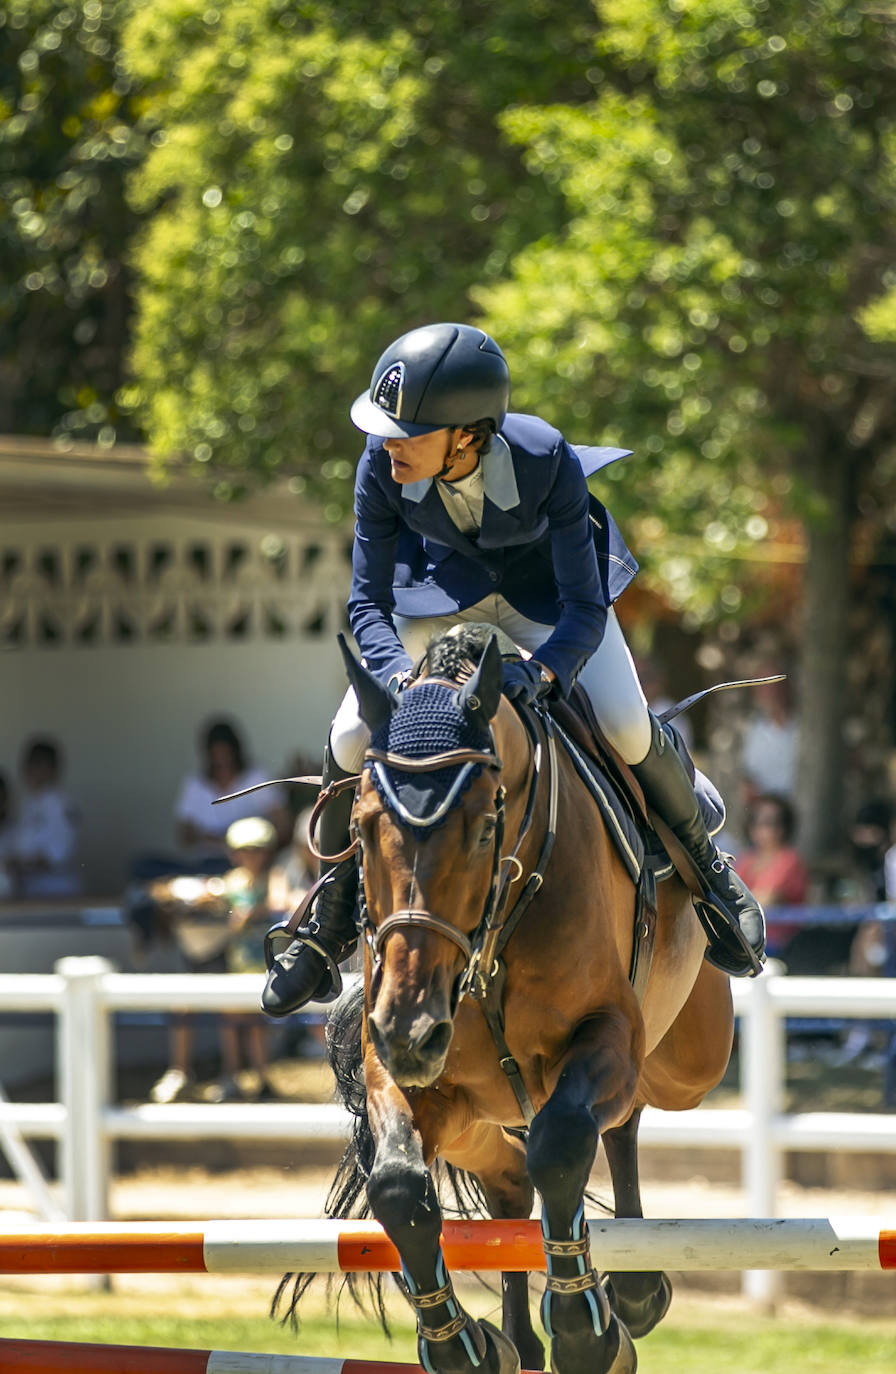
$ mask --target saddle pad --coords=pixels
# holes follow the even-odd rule
[[[635,882],[639,879],[646,858],[657,882],[674,874],[675,868],[661,841],[647,822],[643,807],[643,796],[629,769],[611,749],[598,727],[590,703],[578,684],[565,702],[551,703],[552,720],[579,773],[601,810],[618,850]],[[724,801],[712,781],[695,766],[679,733],[672,727],[669,733],[693,783],[701,813],[710,836],[715,836],[723,828],[726,818]]]
[[[608,830],[633,882],[638,883],[644,866],[646,851],[644,835],[636,822],[629,806],[623,799],[616,785],[600,764],[581,749],[554,717],[554,729],[567,751],[579,775],[597,804]]]

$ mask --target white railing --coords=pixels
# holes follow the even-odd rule
[[[345,1142],[350,1118],[340,1106],[285,1103],[227,1104],[116,1105],[112,1100],[112,1019],[115,1012],[258,1012],[261,983],[260,975],[120,974],[103,958],[63,958],[52,975],[0,975],[0,1012],[52,1012],[57,1015],[57,1103],[13,1103],[0,1097],[0,1144],[17,1148],[26,1136],[60,1141],[59,1167],[66,1216],[71,1220],[102,1220],[108,1216],[109,1150],[112,1140],[209,1138],[287,1140],[295,1145]],[[748,1216],[776,1217],[784,1150],[896,1152],[896,1115],[818,1112],[786,1114],[782,1111],[785,1074],[785,1017],[896,1020],[896,979],[783,977],[768,971],[761,978],[733,983],[735,1010],[740,1022],[742,1108],[703,1107],[678,1113],[645,1110],[639,1135],[643,1143],[656,1146],[725,1147],[740,1150]],[[760,1272],[745,1276],[748,1293],[764,1302],[774,1297],[776,1274]],[[47,1194],[34,1200],[46,1212]]]

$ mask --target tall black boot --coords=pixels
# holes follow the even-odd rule
[[[308,924],[299,928],[295,939],[272,960],[262,997],[262,1008],[270,1016],[285,1016],[311,1001],[325,1002],[333,1000],[343,990],[338,966],[354,952],[358,942],[355,909],[358,890],[358,869],[355,855],[334,864],[320,861],[320,876],[328,879],[318,891]],[[322,812],[317,827],[317,846],[322,854],[338,854],[350,845],[349,825],[354,796],[352,788],[346,788],[332,799]],[[348,777],[333,759],[328,745],[324,755],[323,786]]]
[[[672,740],[657,719],[651,715],[652,736],[650,749],[645,759],[632,768],[648,803],[679,841],[691,859],[704,889],[703,901],[694,900],[709,938],[707,959],[734,976],[753,975],[759,972],[765,957],[765,920],[762,907],[716,847],[708,833],[691,780]]]

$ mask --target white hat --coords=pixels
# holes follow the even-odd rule
[[[276,845],[277,836],[275,828],[267,818],[255,816],[237,820],[230,825],[225,836],[225,842],[228,848],[233,850],[256,849],[265,849]]]

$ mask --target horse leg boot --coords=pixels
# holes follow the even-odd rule
[[[716,847],[708,833],[691,780],[672,740],[658,720],[651,715],[651,744],[645,759],[631,766],[649,804],[689,855],[704,890],[702,902],[705,913],[698,912],[710,937],[707,958],[725,971],[736,976],[758,974],[765,956],[765,921],[762,907]]]
[[[459,1303],[445,1265],[441,1244],[442,1215],[433,1181],[423,1157],[420,1139],[406,1114],[390,1110],[377,1140],[375,1161],[366,1186],[371,1211],[399,1252],[406,1294],[416,1313],[419,1361],[428,1374],[468,1374],[477,1369],[483,1374],[520,1374],[520,1358],[511,1341],[489,1322],[474,1320]]]
[[[584,1023],[551,1097],[531,1123],[526,1157],[529,1174],[542,1199],[542,1229],[547,1268],[546,1287],[541,1309],[542,1323],[551,1341],[551,1368],[554,1374],[634,1374],[638,1359],[627,1328],[612,1309],[591,1260],[589,1232],[584,1213],[584,1194],[597,1149],[602,1115],[614,1119],[633,1095],[637,1073],[627,1072],[632,1060],[628,1048],[632,1030],[622,1017],[608,1012]]]
[[[320,864],[320,878],[326,878],[315,898],[309,923],[298,931],[295,939],[273,960],[262,996],[262,1008],[270,1016],[285,1016],[311,1001],[328,1002],[340,994],[342,985],[338,966],[355,951],[358,940],[355,910],[358,889],[358,869],[354,854],[335,864],[322,860]],[[339,854],[350,845],[349,826],[355,794],[350,787],[335,795],[322,812],[317,827],[317,843],[322,854]],[[339,768],[328,745],[324,755],[323,786],[352,776]]]
[[[608,1273],[603,1284],[613,1310],[624,1322],[633,1338],[638,1339],[652,1331],[666,1313],[671,1301],[672,1289],[667,1275],[661,1271]],[[602,1139],[614,1190],[615,1214],[617,1218],[643,1218],[640,1191],[637,1146],[638,1128],[641,1112],[637,1109],[626,1123],[603,1134]]]

